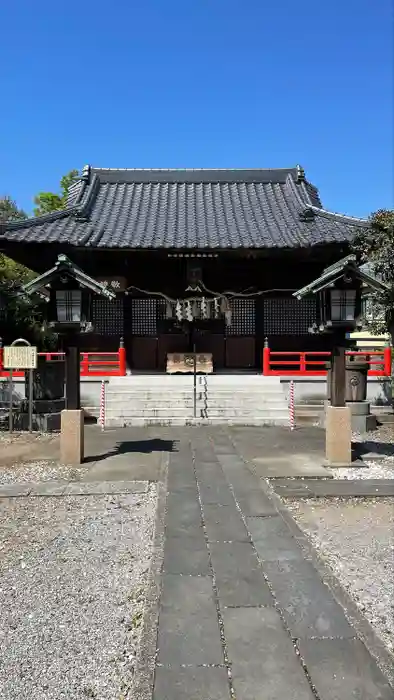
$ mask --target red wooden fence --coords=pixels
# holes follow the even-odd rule
[[[263,375],[269,375],[284,376],[289,375],[306,376],[326,376],[327,372],[326,368],[326,364],[332,353],[324,351],[308,351],[304,352],[294,351],[288,352],[276,351],[272,351],[269,347],[265,347],[263,351]],[[391,376],[392,351],[390,347],[386,347],[379,351],[348,351],[345,355],[359,357],[368,362],[369,366],[368,374],[372,377],[380,377]]]
[[[330,352],[324,351],[272,351],[268,346],[263,349],[263,374],[281,376],[291,375],[304,376],[323,376],[327,375],[326,364],[330,357]],[[81,377],[99,377],[126,376],[126,355],[125,348],[121,346],[116,352],[81,352]],[[346,356],[359,356],[365,359],[370,365],[369,376],[374,377],[391,376],[392,352],[390,346],[378,351],[348,351]],[[44,357],[49,361],[64,361],[64,353],[54,352],[39,353],[39,357]],[[3,369],[3,348],[0,346],[0,377],[9,377],[9,371]],[[24,371],[14,371],[12,377],[24,377]]]
[[[126,353],[124,347],[120,347],[117,352],[81,352],[81,377],[99,377],[122,376],[126,376]],[[38,353],[39,358],[44,356],[47,361],[64,361],[64,353],[58,352],[46,352],[42,353]],[[0,347],[0,377],[9,377],[9,371],[3,368],[3,348]],[[13,377],[24,377],[24,371],[13,371]]]

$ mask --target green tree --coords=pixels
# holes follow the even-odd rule
[[[5,289],[10,289],[24,283],[32,278],[33,274],[30,270],[12,260],[0,252],[0,285],[3,290],[3,295]],[[17,203],[8,196],[4,196],[0,198],[0,221],[6,223],[10,221],[15,221],[27,218],[27,215],[23,210],[18,208]]]
[[[40,216],[47,213],[63,209],[66,205],[68,189],[78,176],[78,170],[71,170],[70,172],[63,176],[60,182],[60,193],[46,192],[41,192],[35,196],[34,201],[35,205],[34,212],[34,216]]]
[[[11,197],[5,195],[0,198],[0,220],[5,222],[9,221],[13,221],[27,218],[27,214],[21,209],[19,209],[15,201],[11,199]]]
[[[368,263],[374,275],[388,284],[389,288],[387,292],[376,294],[373,298],[374,306],[383,310],[383,314],[371,320],[370,324],[372,332],[389,332],[394,346],[394,211],[382,209],[372,214],[370,218],[370,227],[361,231],[355,241],[353,246],[363,262]]]
[[[368,263],[373,274],[388,284],[388,290],[372,296],[372,308],[377,312],[367,324],[373,333],[384,333],[389,332],[391,339],[391,344],[394,348],[394,211],[382,209],[372,214],[370,218],[370,227],[360,232],[354,243],[354,248],[363,262]],[[394,361],[392,365],[391,390],[391,401],[394,406]]]
[[[35,276],[34,272],[0,253],[0,293],[4,308],[0,312],[1,333],[6,341],[10,341],[19,336],[25,337],[32,342],[45,342],[41,328],[43,323],[42,304],[18,296],[17,292],[20,287]],[[27,218],[26,212],[18,208],[16,203],[8,196],[2,196],[0,200],[0,221],[4,222],[21,220]]]

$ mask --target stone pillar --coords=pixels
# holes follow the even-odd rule
[[[61,415],[60,453],[60,461],[64,464],[72,464],[76,465],[82,463],[84,458],[84,414],[83,410],[62,410]]]
[[[350,466],[352,461],[352,455],[351,440],[352,436],[351,415],[351,409],[347,407],[328,406],[326,412],[326,456],[327,466]]]

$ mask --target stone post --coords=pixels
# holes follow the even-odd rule
[[[69,410],[65,409],[61,414],[60,456],[61,463],[68,464],[78,465],[82,463],[84,458],[84,414],[83,410]]]
[[[65,348],[66,373],[65,382],[66,408],[61,414],[60,456],[62,463],[69,464],[82,464],[84,457],[84,413],[80,406],[80,360],[79,345],[76,337],[70,337],[66,339]]]
[[[352,459],[352,449],[351,440],[352,436],[351,417],[351,409],[346,406],[346,355],[345,338],[337,337],[334,341],[332,356],[331,389],[331,406],[327,406],[326,417],[326,463],[330,466],[350,466]]]

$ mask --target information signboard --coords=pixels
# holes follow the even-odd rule
[[[31,346],[19,346],[16,345],[12,346],[4,346],[3,363],[4,369],[22,370],[29,369],[37,369],[37,347]]]

